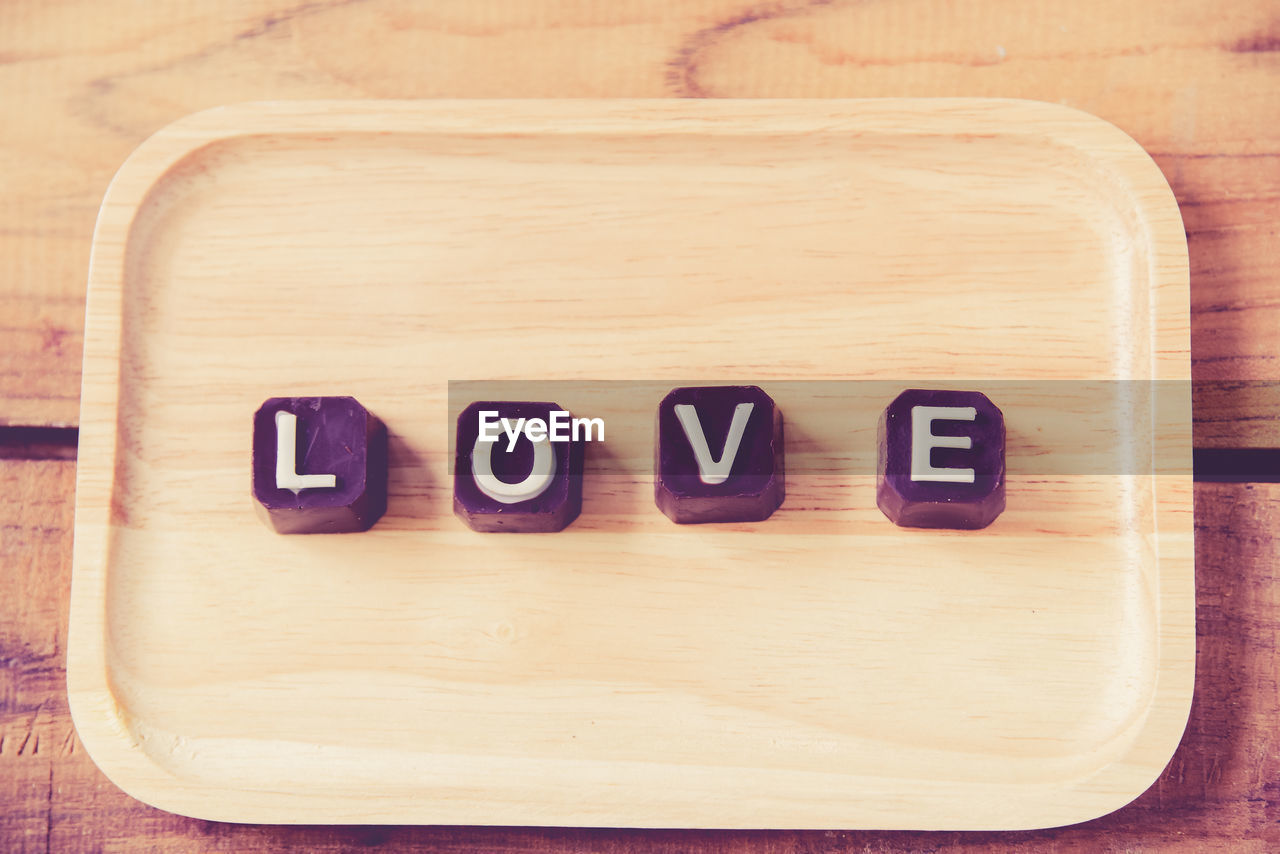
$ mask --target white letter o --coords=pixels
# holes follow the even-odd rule
[[[498,442],[484,442],[478,437],[472,452],[472,469],[474,481],[483,494],[503,504],[514,504],[531,500],[539,496],[550,486],[556,470],[555,454],[549,442],[545,440],[533,443],[534,455],[531,473],[520,483],[506,483],[492,473],[491,456]]]

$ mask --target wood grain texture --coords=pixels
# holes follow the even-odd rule
[[[70,581],[74,463],[0,460],[0,562],[7,570],[0,578],[0,650],[0,732],[4,743],[0,755],[0,846],[7,852],[239,851],[580,852],[676,854],[693,850],[724,854],[784,851],[853,854],[866,851],[953,854],[1006,851],[1066,854],[1141,852],[1237,852],[1266,854],[1280,845],[1280,771],[1274,723],[1280,718],[1280,660],[1276,656],[1280,625],[1280,547],[1275,539],[1280,485],[1201,484],[1197,486],[1197,684],[1190,722],[1179,749],[1154,786],[1130,805],[1106,817],[1075,827],[1020,833],[935,833],[818,831],[646,831],[513,828],[244,826],[188,819],[150,808],[128,797],[102,776],[75,737],[63,688],[67,614],[63,607]]]
[[[0,293],[0,426],[66,427],[77,424],[83,323],[83,303],[76,299],[45,298],[39,295],[21,296]]]
[[[125,0],[50,3],[16,0],[0,5],[0,322],[0,424],[67,424],[78,418],[79,330],[91,229],[113,171],[145,136],[181,115],[218,103],[278,97],[619,96],[757,95],[786,86],[791,94],[858,96],[998,94],[1066,101],[1117,123],[1152,152],[1178,195],[1190,240],[1198,445],[1277,445],[1274,394],[1235,380],[1277,378],[1277,213],[1280,178],[1276,125],[1280,40],[1273,8],[1247,0],[1156,3],[978,2],[950,15],[944,1],[894,4],[729,2],[668,4],[483,2],[432,7],[404,2],[153,4],[143,13]],[[45,752],[19,765],[6,742],[0,773],[2,848],[21,851],[363,850],[366,845],[417,851],[1004,851],[1258,851],[1275,849],[1277,688],[1276,487],[1199,485],[1197,491],[1200,668],[1192,720],[1180,751],[1156,787],[1117,815],[1076,828],[1026,835],[627,832],[393,828],[360,830],[238,827],[182,819],[143,807],[103,779],[80,749],[54,763]],[[72,497],[70,464],[1,462],[0,630],[12,624],[26,597],[58,596],[63,623],[45,616],[23,627],[22,642],[53,644],[65,627]],[[71,733],[59,674],[41,678],[25,695],[56,744]],[[782,21],[800,18],[847,49],[835,56],[769,34]],[[5,650],[4,731],[26,739],[30,710],[14,714],[13,686],[25,664]],[[12,496],[25,496],[41,508],[30,515]],[[716,63],[737,75],[706,80]],[[30,563],[39,573],[11,572]]]
[[[1189,235],[1193,282],[1193,352],[1197,381],[1197,446],[1280,446],[1280,392],[1239,385],[1239,380],[1280,380],[1273,339],[1280,322],[1280,243],[1275,224],[1280,206],[1280,50],[1275,11],[1251,0],[1124,3],[991,0],[961,9],[941,0],[869,4],[820,0],[685,0],[679,3],[591,2],[420,4],[402,1],[170,3],[141,15],[126,2],[23,2],[0,6],[0,186],[0,309],[16,311],[15,334],[0,336],[0,423],[74,424],[76,416],[79,323],[91,231],[99,202],[115,169],[144,137],[183,115],[222,103],[280,98],[1004,96],[1046,100],[1080,107],[1120,126],[1154,154],[1179,199]]]
[[[992,99],[861,101],[654,101],[286,102],[207,110],[152,137],[114,181],[95,235],[86,342],[69,688],[81,738],[120,786],[153,804],[204,817],[259,821],[378,821],[650,826],[1037,827],[1089,819],[1137,796],[1164,767],[1187,721],[1193,662],[1186,242],[1169,188],[1143,151],[1113,126],[1059,105]],[[595,380],[566,406],[612,425],[600,456],[638,463],[608,477],[591,461],[583,517],[555,538],[517,543],[470,533],[451,513],[448,426],[470,399],[450,400],[447,378]],[[387,518],[372,532],[349,538],[280,538],[252,519],[244,485],[245,422],[263,398],[301,392],[354,393],[390,426],[392,475]],[[871,495],[874,454],[876,420],[898,385],[862,390],[870,377],[985,389],[1010,413],[1010,509],[981,536],[922,535],[887,524]],[[652,507],[652,408],[666,387],[748,371],[776,395],[789,423],[787,503],[764,524],[677,529]],[[1135,381],[1159,394],[1149,414],[1112,387],[1084,411],[1068,410],[1062,383]],[[1028,461],[1078,453],[1088,462],[1075,474],[1039,474]],[[851,384],[845,400],[789,388],[788,379]],[[1180,463],[1180,474],[1150,475],[1151,459]],[[519,388],[480,398],[547,398]]]

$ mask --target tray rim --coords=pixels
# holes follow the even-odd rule
[[[1125,174],[1151,242],[1152,379],[1186,381],[1159,384],[1162,393],[1178,396],[1168,410],[1184,414],[1174,430],[1156,433],[1155,441],[1184,474],[1152,474],[1158,611],[1156,683],[1145,723],[1124,756],[1097,772],[1126,781],[1123,798],[1114,794],[1116,787],[1090,777],[1053,790],[1040,800],[1048,807],[1068,793],[1089,803],[1085,810],[1045,810],[1045,821],[970,824],[921,820],[902,829],[934,830],[1043,828],[1085,821],[1124,806],[1154,782],[1177,747],[1189,717],[1195,671],[1194,534],[1190,466],[1191,441],[1189,267],[1183,223],[1171,188],[1149,154],[1118,127],[1080,110],[1046,102],[993,98],[887,98],[879,99],[781,99],[697,101],[656,99],[585,100],[261,101],[212,108],[175,121],[146,140],[125,161],[108,186],[94,231],[88,279],[67,659],[67,696],[75,728],[91,758],[114,784],[141,801],[176,813],[223,821],[287,823],[315,821],[268,807],[252,816],[216,805],[216,793],[242,791],[186,783],[153,761],[131,735],[127,711],[117,702],[110,687],[107,633],[106,584],[114,501],[125,260],[135,214],[170,172],[208,147],[241,137],[322,135],[332,133],[462,133],[618,134],[638,130],[682,134],[736,135],[831,132],[859,118],[898,127],[909,117],[912,133],[954,135],[957,115],[980,115],[987,120],[1036,118],[1036,124],[1004,126],[999,133],[1051,138]],[[330,824],[357,824],[407,820],[381,812],[375,803],[353,800]],[[1166,757],[1159,763],[1127,761],[1141,751]],[[627,826],[670,827],[671,823],[641,821]],[[747,827],[720,821],[696,825],[702,827]],[[769,123],[754,124],[762,110],[770,110]]]

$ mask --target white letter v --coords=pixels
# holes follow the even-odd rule
[[[755,403],[747,402],[736,405],[720,460],[713,459],[694,406],[689,404],[678,404],[674,406],[675,413],[693,450],[702,482],[709,485],[723,484],[728,478]]]

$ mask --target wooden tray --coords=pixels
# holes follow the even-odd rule
[[[115,177],[100,212],[90,271],[68,671],[70,703],[82,742],[110,778],[132,795],[166,810],[231,821],[747,827],[1026,828],[1082,821],[1122,806],[1150,785],[1172,754],[1186,722],[1193,681],[1194,627],[1187,255],[1177,206],[1159,171],[1135,143],[1108,123],[1056,105],[995,99],[774,102],[269,103],[216,109],[182,120],[143,144]],[[560,535],[478,535],[450,513],[449,380],[532,379],[670,382],[727,379],[779,384],[794,380],[1029,382],[1030,393],[1002,405],[1010,428],[1008,511],[986,532],[898,530],[877,511],[870,475],[805,476],[804,455],[874,449],[877,402],[843,420],[808,411],[805,400],[778,399],[788,419],[788,501],[764,524],[677,528],[654,508],[649,478],[591,467],[583,516]],[[391,509],[369,534],[277,537],[255,518],[248,488],[250,415],[267,396],[352,393],[387,422],[391,435]],[[1052,454],[1053,395],[1034,386],[1049,380],[1158,380],[1160,418],[1121,408],[1100,436],[1130,455],[1177,461],[1172,473],[1036,474],[1024,461]],[[606,457],[649,454],[655,399],[605,393],[587,406],[610,425]]]

